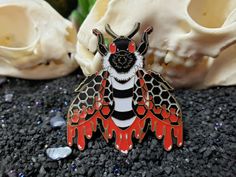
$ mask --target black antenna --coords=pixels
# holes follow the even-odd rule
[[[105,29],[108,34],[114,38],[115,39],[120,37],[111,29],[111,28],[109,24],[106,24]]]
[[[135,23],[135,25],[131,32],[126,36],[131,39],[138,31],[140,27],[140,23]]]

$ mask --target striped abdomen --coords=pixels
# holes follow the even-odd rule
[[[127,82],[123,84],[118,82],[113,78],[111,78],[112,85],[113,89],[113,97],[114,105],[114,110],[112,114],[112,119],[117,126],[123,128],[127,127],[131,125],[135,119],[135,115],[132,106],[133,92],[134,82],[134,78],[131,79]]]

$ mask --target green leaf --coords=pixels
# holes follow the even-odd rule
[[[79,9],[82,15],[86,17],[89,11],[89,4],[88,0],[78,0],[79,4]]]
[[[76,20],[77,23],[79,20],[79,12],[77,10],[73,10],[71,14],[72,18],[75,20]]]
[[[93,6],[95,4],[96,0],[88,0],[90,6]]]
[[[109,46],[109,40],[110,39],[106,38],[104,40],[106,46]]]
[[[91,11],[91,10],[94,5],[96,1],[97,0],[89,0],[89,11]]]
[[[86,18],[82,15],[84,14],[78,13],[78,21],[80,25],[82,24],[85,19]]]
[[[80,23],[80,26],[85,19],[93,6],[95,4],[96,0],[76,0],[78,1],[78,5],[76,17],[75,19],[77,20],[78,19],[78,21],[77,21],[79,25]]]

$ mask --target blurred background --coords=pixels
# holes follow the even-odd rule
[[[74,23],[77,28],[77,30],[86,17],[90,10],[94,4],[96,0],[45,0],[54,8],[64,17],[69,19]]]

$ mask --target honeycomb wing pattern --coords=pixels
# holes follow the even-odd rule
[[[141,122],[139,125],[143,126],[142,133],[145,134],[145,130],[144,125],[149,125],[145,127],[150,127],[150,130],[155,133],[156,137],[159,139],[163,139],[163,143],[164,147],[167,151],[171,150],[173,143],[173,138],[175,138],[177,146],[182,146],[183,142],[183,127],[181,111],[179,106],[177,102],[168,90],[172,89],[164,79],[159,75],[151,72],[147,72],[141,69],[136,72],[136,77],[137,77],[136,81],[134,85],[133,102],[133,107],[134,111]]]
[[[100,83],[95,80],[102,80],[102,78],[99,74],[95,79],[90,81],[90,84],[89,82],[85,88],[84,86],[82,91],[81,89],[73,103],[73,107],[74,107],[81,110],[84,108],[82,107],[90,108],[94,105],[95,101],[95,96],[97,96],[99,92],[100,87],[102,87]]]
[[[164,80],[164,79],[160,74],[153,71],[148,71],[148,75],[149,73],[154,79],[155,80],[159,83],[163,85],[164,85],[166,90],[173,90],[173,89],[169,84],[168,82]]]
[[[67,141],[69,146],[72,146],[74,143],[74,141],[77,141],[77,145],[80,150],[84,150],[86,143],[86,139],[90,139],[92,137],[93,133],[97,131],[98,126],[102,132],[102,125],[99,123],[106,120],[111,114],[114,107],[113,102],[112,88],[111,84],[108,79],[109,75],[108,71],[101,71],[100,73],[89,77],[84,80],[77,90],[79,92],[75,99],[70,106],[69,111],[67,117]]]
[[[75,92],[79,92],[85,90],[85,88],[93,79],[97,77],[97,74],[92,74],[94,75],[88,76],[86,77],[75,90]]]
[[[172,112],[178,117],[181,117],[181,111],[179,105],[173,96],[168,90],[172,89],[171,88],[166,81],[162,82],[163,81],[161,77],[157,77],[157,75],[156,74],[154,78],[150,73],[143,70],[139,70],[137,73],[137,77],[140,78],[135,82],[134,89],[134,93],[133,97],[134,105],[138,104],[142,105],[146,108],[144,109],[148,109],[152,108],[149,106],[153,105],[156,108],[163,108]]]
[[[75,117],[76,113],[77,114],[81,115],[79,116],[86,119],[85,120],[89,119],[95,112],[101,108],[105,101],[108,105],[112,104],[111,84],[107,79],[106,81],[107,76],[105,75],[109,74],[105,71],[104,71],[99,74],[94,75],[85,79],[82,83],[76,90],[76,91],[80,91],[79,92],[75,99],[72,103],[69,109],[68,116],[69,119]],[[74,123],[78,122],[78,120],[75,120]]]

